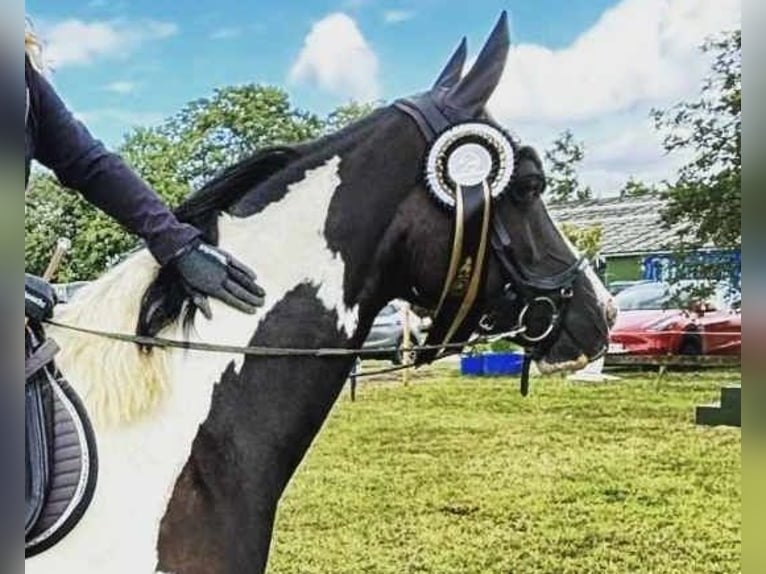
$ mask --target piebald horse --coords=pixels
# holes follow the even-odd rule
[[[140,347],[51,327],[49,334],[62,346],[58,366],[84,400],[97,428],[100,472],[95,498],[78,526],[58,544],[26,562],[27,574],[145,573],[204,574],[265,572],[278,500],[335,402],[354,363],[354,358],[259,357]],[[336,347],[359,348],[380,308],[397,296],[434,310],[440,298],[450,259],[454,216],[433,201],[425,187],[424,165],[429,143],[414,119],[394,105],[379,109],[335,134],[296,147],[265,150],[234,166],[192,196],[178,209],[179,217],[196,224],[214,241],[256,270],[267,295],[264,307],[253,317],[212,301],[213,320],[191,313],[171,271],[159,269],[147,251],[139,251],[109,271],[56,313],[57,322],[117,332],[138,331],[173,338],[228,344],[304,348]],[[536,277],[557,276],[579,258],[548,215],[539,187],[514,177],[508,193],[496,199],[493,208],[509,231],[513,258]],[[537,362],[543,371],[576,367],[604,353],[610,320],[608,293],[589,267],[573,279],[568,308],[556,338]],[[503,16],[469,73],[462,75],[465,50],[453,57],[429,93],[438,95],[446,110],[491,123],[484,106],[499,81],[508,52],[507,25]],[[497,257],[491,251],[476,305],[488,309],[505,287]],[[541,170],[537,156],[516,148],[518,169]]]

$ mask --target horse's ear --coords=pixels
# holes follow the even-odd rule
[[[464,36],[459,45],[442,71],[435,83],[432,89],[446,88],[447,89],[454,87],[459,82],[466,59],[467,53],[467,40]]]
[[[450,92],[447,97],[447,102],[451,106],[464,111],[473,117],[479,114],[497,86],[504,70],[510,43],[506,11],[503,11],[499,19],[472,68]]]

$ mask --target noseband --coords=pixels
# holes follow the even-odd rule
[[[507,331],[520,333],[512,338],[526,349],[521,381],[521,393],[527,395],[531,361],[542,358],[560,337],[577,278],[589,265],[582,256],[562,272],[553,276],[541,277],[523,269],[513,253],[510,234],[504,222],[492,211],[492,203],[517,182],[514,171],[518,147],[506,132],[490,121],[460,117],[456,111],[439,106],[430,93],[398,101],[393,105],[413,119],[429,145],[425,178],[429,192],[440,205],[455,214],[450,262],[441,297],[426,344],[437,346],[467,340],[477,329],[488,333],[496,330],[498,317],[520,308],[515,326]],[[486,278],[487,255],[491,249],[499,261],[504,283],[503,293],[491,302],[486,313],[477,307],[477,296]],[[428,363],[444,355],[437,348],[417,354],[416,364]],[[542,314],[547,320],[542,327],[532,324],[530,317]]]

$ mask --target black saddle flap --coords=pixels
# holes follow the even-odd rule
[[[50,393],[45,391],[46,375],[45,371],[38,369],[31,379],[27,380],[25,387],[25,492],[25,534],[29,533],[41,514],[48,491],[50,471],[49,463],[50,457],[50,438],[52,434],[52,397]]]
[[[75,392],[63,378],[52,360],[59,347],[50,339],[38,345],[33,335],[27,338],[25,421],[26,425],[25,528],[25,556],[31,557],[53,546],[77,525],[91,502],[97,481],[98,468],[95,436],[84,406]]]

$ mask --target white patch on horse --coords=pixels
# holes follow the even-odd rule
[[[306,178],[291,185],[286,196],[260,213],[245,219],[224,216],[218,221],[222,246],[236,245],[236,254],[259,274],[259,282],[266,291],[266,307],[270,307],[296,286],[308,283],[318,288],[317,296],[328,311],[337,311],[338,328],[350,337],[354,334],[358,321],[358,307],[346,308],[343,287],[345,268],[341,255],[329,249],[324,233],[330,201],[341,182],[339,174],[340,157],[334,156],[323,165],[308,172]]]
[[[110,416],[97,427],[100,476],[93,503],[78,526],[55,547],[25,562],[27,573],[55,572],[62,574],[90,572],[129,573],[153,572],[157,566],[157,545],[159,525],[177,479],[190,454],[193,439],[209,412],[213,388],[229,363],[241,367],[242,355],[159,350],[154,357],[142,355],[135,346],[59,331],[53,335],[62,342],[61,367],[91,409],[93,397],[99,397],[98,411]],[[341,256],[329,249],[324,233],[330,202],[340,182],[338,156],[307,172],[303,180],[292,185],[284,198],[247,219],[219,218],[220,246],[255,269],[266,292],[265,305],[254,315],[243,314],[217,301],[211,301],[212,322],[198,314],[190,339],[246,346],[268,312],[292,290],[302,284],[314,285],[326,310],[337,312],[338,328],[350,337],[357,327],[358,307],[346,308],[343,287],[345,266]],[[105,324],[123,331],[135,326],[138,299],[157,269],[145,253],[139,253],[95,284],[59,318],[64,322],[89,316],[95,323],[78,323],[86,327],[102,328]],[[163,331],[162,336],[178,337],[183,334],[178,324]],[[140,378],[166,376],[171,380],[150,384]],[[103,386],[116,387],[103,392]]]

